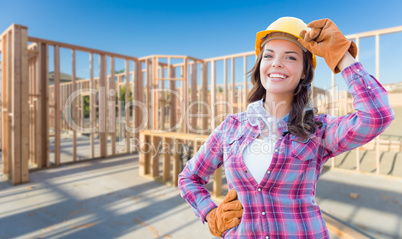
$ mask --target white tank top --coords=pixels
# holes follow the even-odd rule
[[[273,155],[273,149],[275,146],[275,142],[270,143],[262,139],[256,138],[247,146],[243,152],[243,160],[249,171],[258,184],[262,181],[263,178],[271,163]]]

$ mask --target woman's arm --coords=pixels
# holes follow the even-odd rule
[[[355,58],[348,52],[346,52],[342,59],[337,66],[339,68],[341,72],[347,67],[351,65],[356,62]]]
[[[359,62],[355,62],[346,67],[344,67],[353,61],[346,55],[339,67],[343,69],[342,75],[348,86],[348,92],[353,96],[353,105],[356,112],[351,114],[338,117],[329,115],[322,115],[321,121],[324,123],[325,130],[322,139],[322,144],[328,153],[325,158],[323,164],[329,158],[367,143],[383,132],[391,123],[394,118],[394,113],[389,103],[387,92],[377,80],[367,72]]]
[[[224,152],[223,142],[225,138],[225,132],[234,125],[231,117],[229,114],[225,119],[210,135],[206,141],[196,153],[192,159],[188,161],[185,168],[179,175],[179,180],[178,184],[181,196],[189,203],[197,216],[201,219],[202,223],[208,222],[209,229],[212,235],[221,237],[224,232],[229,229],[238,225],[243,213],[243,208],[237,197],[237,193],[234,188],[230,190],[218,207],[212,200],[209,191],[203,186],[209,182],[209,176],[213,174],[223,163],[223,150]]]
[[[225,120],[212,132],[206,141],[195,154],[192,159],[187,162],[186,166],[179,175],[178,185],[181,195],[191,206],[196,215],[200,218],[203,223],[206,221],[206,216],[212,209],[218,207],[213,201],[209,192],[204,186],[209,182],[209,178],[214,172],[218,168],[223,164],[223,149],[224,129],[230,127],[228,122],[231,116],[227,116]]]
[[[299,39],[300,43],[315,55],[323,57],[330,68],[335,74],[342,70],[342,75],[348,86],[348,91],[354,99],[353,104],[354,108],[357,112],[347,115],[339,117],[323,114],[319,120],[323,122],[323,131],[321,145],[324,149],[321,165],[329,158],[362,145],[368,142],[383,132],[391,123],[394,118],[394,113],[389,103],[387,92],[377,80],[366,71],[360,63],[353,59],[357,53],[357,48],[355,44],[347,39],[330,19],[321,19],[309,23],[307,26],[312,28],[309,32],[303,31],[300,33],[303,39]]]

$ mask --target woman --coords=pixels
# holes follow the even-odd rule
[[[365,70],[361,64],[354,59],[357,53],[356,45],[351,41],[347,40],[331,20],[323,19],[312,22],[307,26],[301,19],[286,17],[273,22],[265,31],[257,33],[256,46],[257,61],[251,72],[251,80],[254,85],[249,96],[249,105],[245,112],[229,115],[211,134],[205,143],[188,163],[179,177],[179,186],[182,197],[191,205],[195,213],[203,222],[207,221],[212,234],[226,238],[330,238],[319,207],[315,201],[316,182],[326,161],[330,158],[369,142],[387,128],[395,117],[389,104],[387,93],[380,83]],[[354,99],[355,113],[339,117],[326,114],[315,115],[316,110],[309,105],[312,81],[316,64],[315,55],[323,57],[328,65],[334,73],[341,72]],[[230,190],[219,207],[211,200],[209,192],[204,188],[210,177],[223,163]]]

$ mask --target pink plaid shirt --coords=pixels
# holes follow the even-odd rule
[[[328,232],[319,207],[315,202],[316,184],[324,164],[328,159],[344,152],[365,144],[384,131],[390,124],[394,118],[394,113],[389,104],[387,93],[380,83],[365,70],[360,63],[356,62],[344,70],[342,74],[348,85],[348,90],[354,98],[353,105],[357,112],[347,115],[338,117],[325,114],[318,115],[314,118],[324,123],[320,130],[317,126],[316,132],[304,141],[291,134],[280,137],[276,143],[272,162],[259,185],[251,175],[244,163],[242,156],[243,151],[259,134],[258,126],[254,126],[249,123],[253,120],[244,112],[228,115],[225,119],[210,135],[206,141],[180,174],[178,184],[181,195],[191,206],[196,215],[204,222],[206,214],[217,206],[211,199],[210,194],[204,186],[216,169],[223,165],[224,167],[229,189],[235,188],[239,199],[244,209],[239,225],[224,232],[223,238],[329,238]],[[278,127],[280,135],[287,130],[286,124],[279,120]],[[282,120],[287,121],[287,116]]]

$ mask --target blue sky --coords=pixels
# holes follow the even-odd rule
[[[0,28],[1,32],[15,22],[29,27],[28,34],[32,36],[84,46],[139,57],[155,54],[176,55],[187,55],[202,59],[253,50],[256,32],[264,29],[273,21],[282,16],[293,16],[303,19],[306,23],[321,18],[331,18],[345,35],[402,25],[402,1],[389,0],[385,1],[312,1],[277,1],[130,1],[81,1],[71,0],[43,1],[0,0]],[[381,41],[381,75],[385,83],[396,82],[402,80],[396,70],[402,63],[399,58],[402,54],[400,45],[402,34],[396,34]],[[368,39],[361,42],[361,60],[374,76],[374,39]],[[316,77],[330,77],[330,72],[325,65],[324,61],[320,58]],[[329,87],[329,83],[317,81],[323,86]]]

